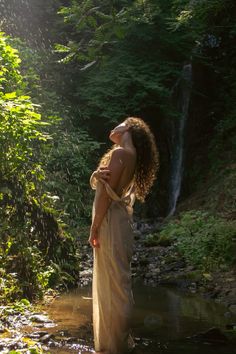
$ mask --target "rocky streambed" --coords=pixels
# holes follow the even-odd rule
[[[221,343],[226,344],[230,351],[219,351],[219,353],[228,354],[236,353],[235,344],[236,322],[236,275],[233,269],[227,272],[219,271],[212,273],[205,273],[186,263],[177,251],[176,246],[165,240],[157,244],[152,242],[151,234],[161,229],[162,223],[151,224],[141,223],[137,225],[135,236],[135,246],[132,264],[132,272],[134,287],[138,298],[139,294],[143,293],[138,306],[143,318],[140,322],[140,315],[137,315],[134,326],[136,331],[136,348],[135,353],[139,354],[150,353],[157,353],[156,349],[158,345],[158,353],[184,353],[190,350],[199,352],[199,343]],[[0,353],[62,353],[92,353],[91,292],[92,270],[92,250],[85,240],[79,246],[81,250],[80,259],[80,276],[78,292],[72,294],[61,296],[51,290],[45,298],[44,304],[37,311],[25,300],[13,306],[0,306]],[[166,346],[155,339],[157,337],[165,337],[165,331],[175,333],[180,329],[174,327],[169,323],[167,330],[163,324],[163,318],[160,322],[161,307],[157,311],[154,303],[158,303],[171,308],[168,321],[176,323],[176,318],[183,316],[180,308],[176,313],[176,306],[193,308],[198,311],[199,304],[189,305],[189,297],[186,301],[183,294],[196,294],[201,293],[201,297],[224,305],[222,315],[224,329],[210,326],[210,322],[195,328],[191,323],[190,327],[194,328],[194,335],[183,334],[191,339],[191,348],[185,344],[181,350],[178,342],[178,350],[170,347],[173,343]],[[143,305],[147,299],[146,292],[149,292],[148,298],[154,307],[144,310]],[[182,295],[171,290],[162,290],[163,286],[172,289],[177,289]],[[169,297],[168,306],[161,299]],[[134,284],[145,284],[139,288]],[[216,307],[212,312],[218,311]],[[173,312],[176,317],[171,317]],[[191,313],[192,318],[196,315]],[[205,310],[206,305],[202,305]],[[143,328],[140,323],[144,323]],[[198,330],[203,327],[203,331]],[[192,343],[197,343],[196,347]],[[200,349],[203,354],[204,349]],[[55,304],[55,308],[51,305]],[[206,353],[210,353],[208,349]]]
[[[23,353],[43,353],[43,344],[46,339],[48,339],[48,332],[40,330],[43,327],[50,327],[54,326],[53,321],[49,319],[46,313],[39,312],[35,312],[35,310],[26,299],[12,305],[4,306],[0,306],[0,353],[4,354],[7,353],[12,353],[17,354],[18,352]],[[33,329],[28,333],[27,328]],[[33,328],[35,329],[35,334],[34,332]]]
[[[158,245],[154,242],[150,236],[154,233],[159,232],[162,228],[162,222],[157,222],[154,224],[142,223],[136,224],[135,239],[135,244],[134,253],[131,265],[132,269],[133,282],[142,282],[147,285],[154,286],[164,285],[176,287],[192,293],[199,293],[206,298],[212,299],[225,305],[230,314],[236,314],[236,268],[229,271],[224,271],[220,269],[210,273],[198,269],[192,265],[187,263],[177,250],[175,244],[171,244],[169,240],[161,240]],[[92,280],[92,251],[90,246],[86,244],[81,244],[81,257],[80,286],[88,285]]]

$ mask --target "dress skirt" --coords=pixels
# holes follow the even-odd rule
[[[112,200],[112,201],[99,230],[99,238],[100,248],[94,248],[93,281],[92,287],[93,309],[93,319],[94,341],[96,351],[106,351],[110,354],[121,354],[126,353],[128,346],[128,342],[130,323],[134,303],[131,282],[131,271],[130,264],[133,251],[133,246],[134,238],[132,226],[131,215],[128,213],[126,205],[120,200]]]

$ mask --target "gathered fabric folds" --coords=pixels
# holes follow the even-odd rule
[[[96,201],[103,185],[112,200],[110,205],[99,230],[99,238],[100,248],[94,248],[93,281],[92,287],[93,309],[93,319],[94,341],[96,351],[105,351],[111,354],[124,354],[128,349],[128,343],[130,323],[134,303],[131,285],[131,273],[130,264],[133,251],[133,245],[134,239],[132,223],[132,208],[134,201],[134,195],[132,185],[126,193],[120,197],[112,190],[109,184],[102,180],[98,180],[95,184],[91,183],[92,188],[96,189],[96,193],[93,208],[93,216]]]

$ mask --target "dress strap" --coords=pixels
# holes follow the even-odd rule
[[[129,214],[132,214],[133,212],[133,207],[135,200],[135,194],[134,181],[132,181],[132,182],[126,193],[122,196],[121,197],[117,195],[117,194],[111,187],[107,182],[102,179],[99,179],[100,182],[105,186],[107,194],[110,196],[113,201],[124,203]]]
[[[112,199],[115,201],[122,201],[122,197],[119,197],[117,194],[105,180],[101,179],[98,180],[105,186],[107,193],[111,198]]]
[[[97,183],[100,182],[104,185],[107,193],[113,201],[119,202],[124,204],[129,214],[132,214],[133,210],[133,206],[135,201],[135,196],[134,177],[132,180],[125,194],[120,197],[117,194],[106,181],[101,178],[98,179],[95,175],[96,170],[91,176],[90,179],[90,185],[92,189],[96,190],[97,186]]]

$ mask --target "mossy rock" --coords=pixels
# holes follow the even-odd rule
[[[145,265],[149,264],[149,260],[145,257],[141,257],[139,261],[139,264],[143,266],[147,266]]]
[[[172,244],[172,240],[166,236],[162,235],[157,241],[157,245],[164,247],[167,247],[171,245]]]
[[[227,337],[231,343],[232,343],[236,344],[236,323],[232,323],[234,324],[230,324],[225,328],[227,328],[224,332]]]
[[[158,245],[159,237],[160,237],[159,234],[155,233],[153,234],[151,234],[147,236],[144,242],[144,245],[147,247],[153,247]]]
[[[165,264],[170,264],[176,261],[178,258],[176,255],[166,255],[165,258]]]
[[[191,271],[185,274],[185,278],[190,280],[197,281],[201,280],[202,278],[202,272],[198,270],[193,270],[195,271]]]

